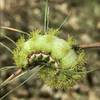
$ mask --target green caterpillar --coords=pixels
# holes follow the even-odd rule
[[[2,35],[16,46],[16,48],[12,51],[11,49],[1,42],[0,41],[0,45],[4,47],[13,54],[13,59],[15,63],[15,66],[9,66],[0,68],[0,71],[3,70],[11,69],[12,68],[16,69],[17,67],[17,71],[14,72],[16,73],[12,73],[10,77],[8,77],[5,81],[0,84],[0,89],[4,86],[10,83],[15,79],[25,75],[27,74],[26,80],[24,81],[19,85],[4,95],[5,96],[0,97],[0,100],[2,100],[8,95],[15,90],[21,86],[30,79],[33,78],[38,72],[39,77],[49,86],[55,88],[65,88],[63,89],[69,88],[73,86],[79,81],[84,78],[85,74],[96,70],[86,71],[85,67],[86,59],[87,58],[85,53],[84,50],[76,49],[72,46],[76,45],[76,41],[71,37],[68,37],[67,40],[62,39],[58,37],[59,30],[60,30],[64,23],[65,23],[66,19],[64,21],[58,28],[59,29],[49,29],[49,22],[48,18],[49,14],[48,0],[46,0],[45,7],[44,26],[44,31],[39,30],[35,30],[28,34],[27,33],[17,29],[6,27],[0,27],[1,28],[10,30],[25,34],[26,36],[26,34],[29,36],[26,40],[23,35],[18,41],[16,44],[13,40],[6,36],[2,34]],[[31,71],[30,72],[29,74],[27,70]]]
[[[37,30],[31,32],[29,37],[26,41],[23,36],[18,40],[17,44],[17,48],[13,51],[13,57],[16,64],[18,68],[26,69],[37,66],[38,65],[43,66],[39,73],[40,78],[48,85],[52,87],[59,88],[65,88],[73,86],[76,82],[84,77],[84,73],[85,69],[84,64],[86,60],[84,51],[83,50],[79,50],[77,51],[73,49],[73,45],[75,44],[75,40],[71,37],[68,38],[67,41],[63,40],[56,35],[60,32],[56,29],[50,29],[45,33],[41,32],[43,31]]]

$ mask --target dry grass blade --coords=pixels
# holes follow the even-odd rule
[[[37,66],[37,67],[32,69],[32,73],[27,73],[31,75],[24,81],[19,85],[13,89],[11,90],[3,96],[0,98],[0,100],[2,100],[8,95],[12,92],[16,90],[16,89],[20,87],[27,82],[27,81],[36,76],[36,75],[42,67]]]
[[[10,41],[16,46],[16,44],[12,39],[7,36],[4,35],[2,36]]]
[[[25,73],[19,74],[23,71],[20,69],[18,70],[14,73],[7,79],[2,83],[0,84],[0,88],[1,88],[6,85],[12,82],[19,77]]]
[[[0,45],[4,47],[10,52],[13,54],[12,50],[4,44],[1,42],[0,41]]]
[[[64,20],[58,28],[59,31],[65,23],[66,22],[68,21],[71,15],[71,11],[68,16],[66,16]]]
[[[48,29],[49,23],[49,17],[48,19],[49,15],[49,9],[48,4],[48,0],[46,0],[45,6],[45,10],[44,21],[44,32],[46,33]]]
[[[3,71],[11,69],[15,69],[17,67],[15,66],[6,66],[8,67],[4,66],[6,67],[2,67],[1,66],[0,71]]]
[[[0,26],[1,29],[5,29],[17,32],[22,33],[28,36],[30,35],[28,33],[21,30],[9,27],[2,26],[1,28]]]

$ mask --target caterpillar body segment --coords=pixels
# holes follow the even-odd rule
[[[40,65],[43,66],[43,65],[45,66],[41,69],[39,74],[41,79],[45,81],[44,82],[50,86],[52,86],[58,88],[62,88],[72,86],[76,83],[76,80],[80,80],[84,75],[85,74],[80,74],[77,72],[84,72],[85,70],[85,68],[83,66],[85,62],[85,54],[84,52],[80,50],[81,51],[76,51],[72,48],[73,42],[72,38],[69,37],[68,41],[66,41],[56,36],[57,33],[58,35],[58,31],[52,29],[47,32],[49,34],[45,34],[43,35],[42,31],[35,31],[31,32],[29,39],[25,40],[22,36],[21,38],[17,43],[17,47],[13,52],[15,62],[18,67],[21,68],[27,69],[33,67],[31,66],[36,66]],[[81,69],[81,70],[78,69],[82,68]]]

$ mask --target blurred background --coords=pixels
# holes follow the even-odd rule
[[[50,13],[49,16],[49,28],[57,28],[61,25],[65,18],[71,12],[69,18],[65,23],[61,29],[60,35],[58,35],[62,38],[67,39],[68,34],[72,36],[77,40],[79,44],[83,44],[94,43],[100,41],[100,0],[49,0]],[[12,93],[5,98],[4,100],[100,100],[100,71],[97,71],[87,74],[86,78],[78,83],[71,89],[57,89],[51,88],[44,84],[40,79],[36,78],[29,81]],[[0,0],[0,27],[3,26],[12,27],[26,32],[30,32],[34,29],[43,29],[44,25],[44,14],[45,0]],[[88,64],[86,67],[87,70],[90,70],[94,68],[100,68],[100,49],[92,49],[90,50],[86,50],[88,60]],[[3,29],[0,29],[0,41],[9,47],[13,50],[15,47],[12,43],[2,36],[2,34],[4,34],[8,36],[16,42],[19,38],[21,34],[20,33],[7,30]],[[8,51],[0,45],[0,66],[2,67],[12,65],[14,65],[14,60],[13,62],[12,56],[9,51]],[[17,86],[24,80],[26,79],[23,78],[21,79],[20,79],[15,82],[11,83],[0,90],[0,97],[2,96]],[[13,68],[12,70],[2,71],[0,71],[0,83],[2,82],[8,77],[15,71]]]

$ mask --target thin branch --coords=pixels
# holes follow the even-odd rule
[[[99,48],[100,50],[100,42],[96,42],[98,43],[86,44],[74,45],[73,48],[78,49],[78,48],[81,49],[98,49]]]

